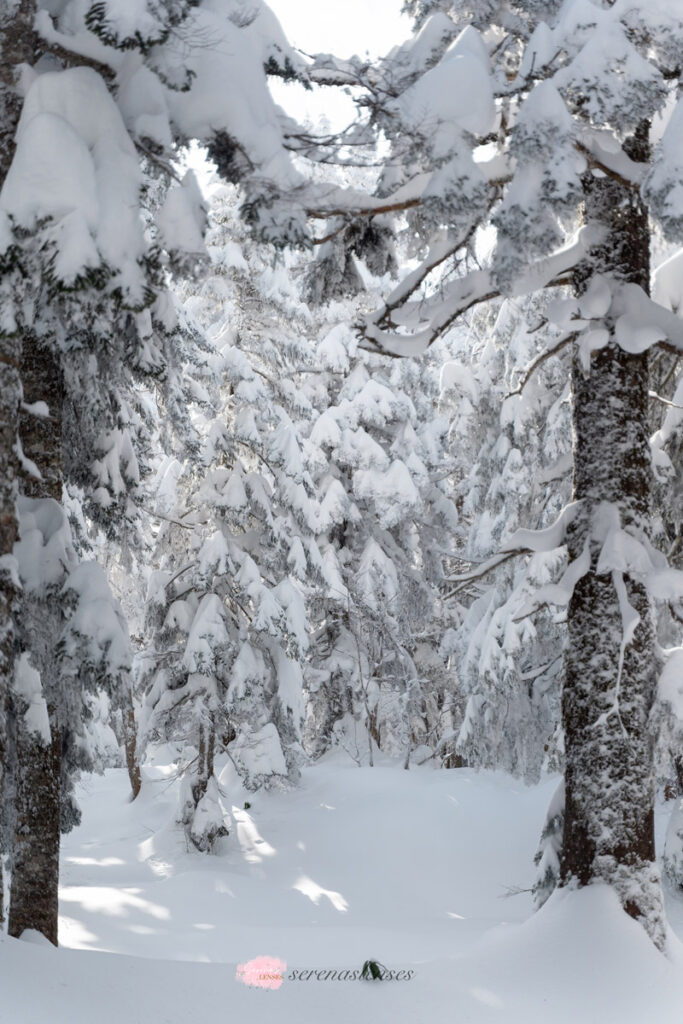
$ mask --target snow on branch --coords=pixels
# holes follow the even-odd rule
[[[567,505],[560,513],[556,520],[550,526],[540,530],[520,529],[515,531],[500,550],[504,552],[521,549],[525,549],[534,553],[549,552],[561,546],[565,540],[567,528],[574,520],[582,507],[582,501],[576,501]]]
[[[125,58],[124,53],[106,45],[90,32],[84,29],[71,34],[62,33],[55,28],[51,15],[47,10],[39,10],[36,15],[34,25],[36,33],[50,45],[52,52],[72,66],[88,65],[108,80],[113,78],[123,65]]]
[[[679,647],[664,651],[665,663],[659,680],[658,691],[658,697],[659,701],[670,706],[675,716],[679,721],[683,723],[683,648]]]
[[[539,588],[528,603],[523,607],[513,621],[518,622],[536,612],[544,606],[553,605],[559,607],[566,607],[571,599],[575,588],[580,579],[589,572],[591,563],[590,548],[587,542],[580,556],[569,564],[558,583],[547,584]]]
[[[515,557],[553,551],[564,544],[567,528],[577,515],[581,507],[582,502],[573,502],[563,509],[553,524],[541,530],[519,529],[512,534],[506,543],[502,545],[499,553],[469,572],[449,577],[449,581],[461,584],[451,592],[446,597],[452,597],[463,589],[466,585],[487,575],[501,565]],[[567,577],[568,569],[563,578]],[[550,603],[548,600],[541,603]]]
[[[360,84],[362,73],[368,70],[368,64],[361,64],[358,57],[347,59],[339,58],[330,54],[309,54],[300,48],[299,52],[313,63],[306,68],[308,79],[317,85],[346,86]]]
[[[542,351],[527,367],[523,373],[519,386],[505,395],[506,399],[522,394],[526,386],[537,369],[546,361],[571,344],[577,339],[577,332],[572,332],[563,336],[551,347]]]
[[[588,129],[583,131],[577,145],[578,151],[589,157],[593,165],[601,170],[609,176],[615,178],[626,187],[639,188],[644,180],[649,165],[633,161],[620,146],[617,151],[602,144],[601,133],[606,137],[606,142],[614,142],[611,134]]]
[[[337,216],[348,217],[368,217],[391,212],[400,212],[420,205],[423,193],[430,180],[430,174],[419,174],[391,194],[380,198],[358,190],[325,186],[314,186],[307,189],[308,194],[305,204],[307,216],[313,219],[326,219]]]
[[[500,553],[480,564],[477,568],[462,574],[458,574],[448,577],[448,582],[455,582],[460,584],[445,595],[445,599],[449,599],[461,592],[471,583],[484,578],[500,566],[515,558],[533,553],[530,548],[518,548],[504,553]]]
[[[451,283],[442,293],[445,297],[432,314],[424,328],[411,334],[401,334],[386,331],[374,321],[378,314],[374,314],[366,319],[361,328],[362,335],[374,344],[383,354],[398,356],[421,355],[439,337],[464,313],[473,306],[499,297],[500,293],[493,283],[491,272],[487,270],[476,270]],[[401,319],[411,318],[416,314],[415,306],[428,306],[429,299],[423,303],[415,303],[403,309]]]
[[[500,292],[494,282],[491,268],[473,271],[453,281],[433,297],[403,304],[400,317],[394,314],[393,320],[404,327],[425,325],[408,335],[385,331],[381,326],[385,311],[381,309],[367,317],[361,327],[362,334],[385,354],[397,356],[420,355],[455,322],[460,316],[474,305],[500,297]],[[549,286],[555,286],[563,275],[572,270],[576,265],[599,240],[599,229],[584,225],[567,245],[550,256],[536,261],[514,282],[510,292],[512,297],[533,293]],[[416,280],[413,292],[422,281]]]
[[[666,341],[675,352],[683,353],[683,320],[675,314],[652,299],[637,284],[625,284],[615,293],[612,310],[616,317],[615,334],[617,342],[623,350],[633,354],[640,354],[655,345]]]
[[[596,570],[597,574],[617,573],[628,576],[644,585],[654,600],[669,601],[681,598],[683,594],[683,572],[670,567],[664,554],[654,547],[645,532],[632,525],[622,526],[618,507],[610,503],[602,503],[594,511],[591,532],[592,539],[601,544]]]

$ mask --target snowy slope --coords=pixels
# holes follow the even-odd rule
[[[625,918],[608,891],[600,888],[552,898],[541,913],[530,917],[529,894],[506,896],[510,889],[529,887],[533,875],[532,854],[555,779],[530,789],[501,774],[417,769],[406,772],[393,764],[359,769],[344,755],[337,754],[305,772],[301,788],[284,794],[245,794],[230,785],[235,826],[220,857],[204,857],[187,851],[182,831],[173,825],[178,786],[169,767],[147,767],[142,796],[131,806],[123,771],[87,779],[82,786],[83,825],[64,842],[61,902],[61,949],[6,939],[0,943],[0,986],[7,1020],[21,1024],[121,1024],[178,1024],[198,1019],[298,1022],[486,1022],[661,1022],[678,1021],[683,1003],[683,957],[674,938],[671,961],[656,953],[638,925]],[[414,971],[411,980],[384,982],[286,980],[276,992],[250,988],[235,979],[236,965],[263,954],[286,960],[287,970],[359,968],[371,956],[390,968]]]

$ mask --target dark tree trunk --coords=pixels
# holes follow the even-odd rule
[[[654,849],[654,741],[649,725],[658,672],[652,612],[645,587],[624,575],[623,584],[628,603],[640,618],[633,637],[622,653],[623,622],[615,574],[595,572],[603,540],[599,523],[608,505],[618,512],[622,528],[649,532],[651,469],[648,435],[648,355],[628,355],[613,342],[592,356],[589,376],[575,360],[573,371],[574,499],[583,505],[568,534],[570,558],[577,559],[589,544],[590,569],[576,585],[568,612],[568,650],[562,708],[566,755],[566,802],[560,884],[586,884],[602,880],[614,887],[627,913],[641,920],[659,947],[664,943],[663,909]],[[634,282],[649,291],[649,228],[647,211],[635,190],[629,190],[610,178],[585,176],[585,220],[600,223],[606,231],[604,240],[577,273],[577,290],[582,292],[596,273],[605,274],[613,282]],[[630,154],[636,161],[648,158],[648,126],[642,126],[631,141]]]
[[[53,944],[58,944],[58,887],[59,865],[61,736],[57,733],[47,746],[22,726],[17,737],[20,759],[17,799],[17,819],[13,845],[13,863],[11,879],[9,934],[18,938],[27,929],[39,931]]]
[[[13,337],[0,337],[0,927],[4,921],[3,878],[2,856],[8,840],[7,832],[5,784],[9,753],[7,730],[7,714],[9,695],[14,673],[16,642],[15,624],[19,607],[19,593],[15,575],[9,562],[18,533],[17,529],[16,506],[18,469],[14,446],[16,441],[17,425],[21,394],[19,371],[20,344],[17,335]]]
[[[61,425],[64,396],[62,373],[59,361],[48,348],[32,335],[26,333],[22,352],[21,373],[25,405],[32,405],[38,402],[47,403],[50,418],[25,413],[20,418],[20,433],[23,450],[26,457],[34,463],[40,474],[38,478],[26,472],[21,489],[24,495],[34,498],[51,498],[61,505],[63,494],[63,467]]]
[[[213,771],[215,734],[212,727],[208,730],[201,724],[199,730],[198,756],[197,767],[193,789],[193,796],[195,809],[207,791],[208,783]]]
[[[683,757],[677,754],[673,755],[673,762],[676,776],[677,788],[677,795],[683,799]]]
[[[23,637],[33,664],[40,674],[49,716],[51,742],[47,745],[25,727],[20,698],[15,713],[17,775],[16,824],[13,845],[9,924],[9,934],[18,938],[27,928],[37,930],[57,945],[62,739],[59,708],[60,692],[56,646],[61,630],[61,610],[57,596],[39,598],[27,592],[23,599],[22,617],[32,634]],[[64,399],[60,366],[49,350],[41,346],[33,336],[23,338],[22,378],[26,403],[46,402],[50,412],[50,420],[27,414],[21,417],[20,432],[24,453],[40,471],[40,479],[27,474],[23,489],[28,497],[54,500],[62,504],[62,480],[61,413]]]
[[[125,706],[122,711],[122,720],[127,769],[132,792],[132,800],[136,799],[141,789],[141,772],[137,752],[137,731],[132,694],[129,690]]]
[[[6,800],[3,794],[8,760],[7,721],[6,717],[10,686],[13,678],[16,643],[15,626],[19,597],[14,575],[7,564],[17,538],[16,503],[18,467],[15,446],[21,395],[20,369],[21,339],[19,330],[8,331],[4,324],[0,336],[0,928],[4,922],[3,877],[2,854],[7,839]],[[0,189],[13,159],[15,134],[21,110],[22,99],[15,87],[16,68],[22,63],[33,63],[36,56],[36,39],[33,29],[36,0],[21,0],[17,5],[0,11]]]

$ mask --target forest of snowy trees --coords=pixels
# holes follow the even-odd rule
[[[163,747],[183,775],[176,820],[197,856],[221,852],[235,831],[218,763],[248,790],[291,791],[306,768],[336,747],[361,766],[385,754],[402,767],[498,769],[531,783],[549,771],[563,774],[538,837],[536,901],[542,905],[555,888],[605,883],[663,951],[666,927],[654,834],[655,793],[683,796],[683,375],[683,99],[683,2],[669,0],[405,0],[415,34],[378,60],[302,54],[262,0],[0,0],[0,919],[15,938],[30,928],[57,944],[60,837],[81,820],[74,789],[78,775],[122,763],[137,798],[145,759]],[[357,114],[343,131],[300,122],[279,104],[300,88],[350,95]],[[667,885],[683,886],[683,810],[674,810],[664,855]]]

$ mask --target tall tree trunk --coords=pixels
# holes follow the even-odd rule
[[[141,772],[137,752],[137,731],[132,693],[129,688],[122,712],[123,735],[127,769],[132,792],[132,799],[135,800],[139,794],[141,787]]]
[[[5,314],[0,320],[0,931],[4,920],[4,888],[2,854],[7,840],[6,804],[4,793],[8,756],[7,727],[7,707],[14,670],[16,641],[14,625],[18,607],[18,589],[10,561],[17,534],[16,506],[18,464],[15,449],[18,418],[21,399],[20,365],[21,353],[21,337],[18,329],[12,329],[10,313],[5,305]],[[36,56],[36,38],[32,28],[35,15],[35,0],[20,0],[15,4],[2,4],[0,11],[0,189],[4,181],[14,154],[14,140],[23,100],[15,87],[16,68],[22,63],[33,63]],[[0,280],[0,309],[4,304],[2,282]]]
[[[48,745],[26,728],[22,709],[18,707],[16,739],[17,776],[16,825],[13,846],[9,925],[9,934],[18,938],[27,928],[38,931],[57,945],[62,743],[59,708],[60,691],[56,647],[61,630],[61,610],[56,598],[39,599],[27,592],[21,614],[33,632],[25,638],[30,649],[32,662],[40,674],[48,710],[51,740]],[[54,500],[61,504],[63,477],[62,469],[61,420],[63,393],[61,371],[55,356],[28,334],[23,341],[22,376],[26,404],[45,401],[50,411],[50,420],[28,414],[22,417],[20,430],[24,452],[40,471],[40,478],[27,476],[24,489],[28,497]]]
[[[648,439],[648,355],[629,355],[612,342],[593,355],[588,375],[576,360],[573,368],[574,498],[583,505],[568,534],[570,558],[578,559],[588,544],[591,568],[577,584],[568,609],[568,650],[562,708],[566,755],[566,801],[560,883],[584,885],[602,880],[614,887],[627,913],[641,920],[659,948],[664,944],[663,908],[654,848],[654,740],[648,723],[658,676],[653,618],[648,593],[640,583],[615,573],[597,574],[596,567],[609,517],[617,513],[622,527],[649,534],[651,467]],[[649,291],[649,219],[638,193],[607,177],[588,174],[585,180],[585,218],[605,228],[604,239],[577,272],[577,291],[583,292],[597,272],[614,282],[634,282]],[[642,124],[629,144],[629,156],[644,161],[649,155],[648,126]],[[631,641],[623,647],[625,600],[640,618]]]
[[[17,792],[16,827],[13,844],[9,921],[8,931],[11,936],[20,937],[24,931],[30,929],[40,932],[56,946],[58,942],[58,888],[59,866],[61,736],[53,727],[54,716],[50,713],[52,740],[47,746],[21,722],[17,731],[19,766]]]
[[[204,725],[199,725],[198,756],[197,767],[193,789],[194,807],[197,807],[206,792],[209,779],[208,768],[208,745],[210,741]]]
[[[16,509],[18,467],[15,451],[18,417],[21,398],[21,387],[19,373],[20,345],[18,334],[3,337],[0,333],[0,931],[4,920],[4,890],[2,857],[8,842],[5,785],[9,753],[7,730],[7,714],[9,695],[14,673],[16,642],[15,624],[19,607],[19,593],[15,568],[12,559],[12,551],[18,535]]]

